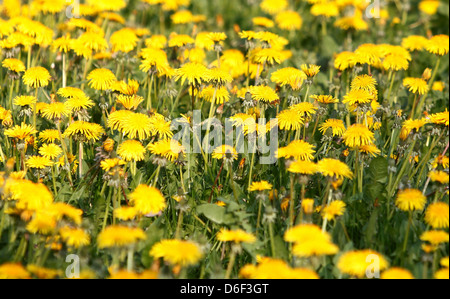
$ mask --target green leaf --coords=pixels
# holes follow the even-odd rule
[[[372,178],[374,181],[379,183],[384,184],[387,182],[388,176],[388,162],[386,158],[382,157],[376,157],[378,158],[373,159],[369,167],[369,173]]]
[[[229,224],[233,222],[232,216],[228,214],[227,215],[226,209],[215,204],[204,204],[199,206],[198,206],[196,210],[199,215],[203,215],[207,218],[213,222],[217,224]]]

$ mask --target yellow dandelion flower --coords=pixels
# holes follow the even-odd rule
[[[189,85],[193,86],[197,86],[202,84],[203,81],[207,81],[208,75],[208,70],[204,65],[196,63],[187,63],[180,68],[176,70],[175,71],[175,78],[177,81],[181,79],[181,84],[184,84],[187,79]]]
[[[260,5],[261,9],[265,12],[272,15],[276,15],[276,14],[285,10],[288,6],[288,1],[286,0],[263,0]]]
[[[441,269],[437,271],[434,275],[434,278],[437,279],[441,279],[448,280],[449,278],[449,268],[447,267],[442,269]]]
[[[444,125],[448,127],[449,125],[449,112],[446,108],[446,111],[439,113],[437,113],[430,115],[430,122],[439,125]]]
[[[25,85],[35,88],[44,87],[48,85],[51,78],[51,76],[47,69],[46,69],[42,67],[32,67],[25,71],[24,75],[23,76],[23,81]]]
[[[310,78],[312,78],[316,76],[320,71],[320,68],[322,67],[312,64],[306,65],[308,64],[304,64],[302,65],[301,66],[301,70]]]
[[[23,140],[36,133],[37,133],[37,131],[34,127],[24,123],[23,122],[20,126],[16,125],[15,127],[8,129],[4,131],[5,136],[7,136],[11,138],[16,138],[22,140]]]
[[[148,145],[148,148],[151,153],[165,158],[172,162],[178,159],[179,155],[183,153],[185,151],[184,147],[180,145],[178,141],[169,139],[165,139],[167,140],[162,140],[157,142],[153,144]]]
[[[324,104],[330,104],[339,103],[339,99],[332,97],[334,96],[328,95],[311,95],[311,98],[315,100],[316,102]]]
[[[295,111],[301,115],[303,117],[307,118],[307,119],[311,118],[312,115],[315,114],[318,108],[311,103],[307,102],[302,102],[300,103],[299,103],[290,107],[290,109]]]
[[[293,90],[298,90],[302,87],[303,83],[307,78],[306,74],[302,71],[292,67],[286,67],[288,68],[283,68],[276,71],[272,73],[271,77],[271,81],[277,84],[282,87],[285,86],[289,86]]]
[[[100,68],[101,69],[96,69],[90,72],[87,78],[89,81],[89,86],[94,89],[102,91],[106,90],[111,89],[113,83],[117,81],[117,80],[114,74],[108,69]]]
[[[280,112],[277,116],[278,124],[280,129],[282,130],[286,130],[290,131],[299,130],[304,123],[304,119],[301,114],[297,112],[298,111],[291,109],[287,109],[289,110],[284,110]]]
[[[449,235],[447,232],[439,230],[430,230],[432,231],[427,231],[423,233],[420,237],[421,241],[427,242],[434,246],[437,246],[441,244],[448,243],[449,243]]]
[[[39,279],[54,279],[57,277],[62,275],[62,271],[58,270],[41,267],[38,266],[33,264],[27,265],[27,269],[31,274]]]
[[[400,280],[407,279],[414,279],[414,277],[411,273],[411,272],[405,269],[396,267],[394,267],[384,271],[381,275],[381,279],[393,279],[397,280],[402,279]]]
[[[326,121],[319,126],[319,131],[323,133],[321,134],[326,134],[327,130],[331,129],[332,135],[340,137],[345,133],[346,129],[343,121],[339,119],[327,119]]]
[[[178,240],[172,239],[174,240],[163,240],[154,245],[150,251],[151,256],[157,259],[162,258],[167,262],[175,266],[179,266],[183,267],[197,264],[200,260],[202,258],[203,254],[199,246],[195,243],[190,241]]]
[[[131,113],[121,122],[119,130],[126,136],[132,139],[137,138],[144,140],[151,136],[152,123],[151,119],[147,115],[140,113]]]
[[[62,150],[59,146],[52,143],[50,144],[43,144],[39,150],[39,154],[48,159],[52,160],[58,157],[62,154]]]
[[[54,102],[44,106],[42,109],[42,115],[49,120],[61,119],[62,118],[69,115],[70,113],[70,109],[64,103],[58,102]]]
[[[166,201],[164,197],[160,191],[156,188],[145,185],[139,185],[130,195],[131,202],[139,213],[145,215],[149,214],[156,215],[162,212],[167,206]]]
[[[110,42],[112,46],[112,51],[115,52],[120,52],[118,51],[125,53],[131,52],[137,45],[137,43],[139,39],[136,34],[132,29],[128,28],[123,28],[113,33],[110,38]]]
[[[223,145],[214,149],[213,153],[212,154],[212,158],[221,160],[222,159],[233,160],[237,160],[238,156],[238,154],[235,148],[231,146],[227,145]]]
[[[374,99],[374,95],[370,91],[362,89],[355,89],[353,90],[352,90],[344,96],[343,103],[345,104],[349,104],[350,106],[366,104],[371,103]]]
[[[217,239],[220,241],[224,242],[245,243],[253,243],[257,240],[255,236],[240,229],[234,230],[229,230],[222,228],[217,235]]]
[[[354,124],[347,129],[342,136],[344,140],[345,145],[351,148],[361,147],[364,146],[372,144],[375,140],[374,135],[374,133],[369,130],[365,125],[358,124]]]
[[[449,206],[447,203],[441,202],[436,202],[438,203],[433,203],[429,205],[425,213],[425,222],[429,225],[430,225],[435,229],[444,229],[449,227]]]
[[[368,249],[370,250],[356,250],[347,252],[340,257],[337,266],[340,271],[345,274],[358,278],[362,278],[366,276],[366,271],[375,258],[379,263],[379,270],[383,270],[388,268],[389,264],[385,258],[379,253],[375,251]]]
[[[19,60],[14,58],[7,58],[2,61],[2,66],[13,72],[18,73],[25,72],[26,68],[22,61]]]
[[[5,263],[1,265],[0,266],[0,279],[27,279],[31,278],[29,273],[21,264],[17,263]]]
[[[174,33],[170,35],[168,43],[168,46],[172,48],[173,47],[182,47],[190,44],[194,44],[195,42],[195,40],[191,37],[189,35],[179,34]]]
[[[428,40],[426,37],[422,36],[415,35],[411,35],[402,39],[402,44],[401,42],[402,47],[403,47],[409,51],[419,51],[424,50],[428,42]]]
[[[36,156],[32,156],[27,159],[26,164],[28,167],[38,169],[44,169],[53,165],[53,163],[50,159],[46,157]]]
[[[418,5],[420,11],[428,15],[432,15],[436,14],[437,11],[439,6],[440,6],[440,1],[438,0],[423,0],[419,3],[419,7]]]
[[[334,220],[337,216],[341,216],[343,215],[345,211],[346,205],[343,201],[337,200],[332,202],[328,205],[323,208],[321,212],[322,214],[323,219],[327,219],[329,221]]]
[[[408,77],[403,80],[403,86],[407,87],[411,93],[422,95],[429,91],[429,87],[427,82],[424,79],[420,78],[414,78]]]
[[[340,53],[335,56],[334,65],[335,68],[341,71],[343,71],[347,69],[352,68],[355,66],[355,55],[353,52],[345,51]]]
[[[140,161],[144,160],[144,155],[146,151],[144,146],[138,141],[134,140],[127,140],[120,144],[117,150],[117,154],[121,157],[126,161],[128,162],[133,161]]]
[[[288,159],[292,158],[296,160],[309,161],[313,160],[314,158],[313,154],[315,154],[314,145],[302,140],[295,140],[285,147],[279,148],[276,154],[277,158],[283,158]]]
[[[252,21],[253,25],[258,26],[264,27],[267,28],[271,28],[275,25],[273,21],[265,17],[255,17],[251,19],[253,20]]]
[[[396,204],[398,208],[404,211],[406,211],[423,210],[425,206],[427,200],[425,195],[423,195],[421,191],[416,189],[406,189],[399,191],[399,192],[396,199]]]
[[[139,228],[135,228],[119,225],[113,225],[107,227],[99,234],[97,240],[99,249],[107,248],[120,247],[124,247],[132,245],[136,243],[141,240],[145,240],[146,236],[145,232]]]
[[[279,96],[277,94],[275,90],[268,86],[262,85],[258,85],[260,86],[251,86],[250,88],[250,92],[253,100],[262,102],[267,103],[275,102],[275,101],[279,100]]]
[[[40,132],[39,135],[39,140],[40,140],[47,143],[54,143],[55,141],[60,139],[59,133],[57,130],[47,129],[45,130]]]
[[[337,253],[339,249],[336,245],[331,242],[331,236],[327,232],[323,232],[319,227],[313,224],[303,224],[294,227],[286,231],[284,235],[284,240],[288,242],[294,243],[293,249],[293,254],[300,257],[306,257],[328,255],[333,255]]]
[[[301,161],[296,161],[290,164],[288,171],[292,173],[296,173],[306,175],[312,175],[316,173],[318,169],[316,164],[314,162],[299,160]]]
[[[124,221],[128,221],[132,220],[136,218],[138,214],[138,210],[134,207],[121,207],[114,210],[114,214],[116,218],[121,220]]]
[[[301,29],[303,22],[303,21],[301,17],[297,12],[288,10],[278,13],[275,18],[275,21],[280,29],[287,30],[297,30]]]
[[[88,233],[87,233],[83,230],[79,228],[62,227],[59,231],[59,235],[60,235],[63,242],[69,247],[76,248],[80,248],[90,244],[90,237]]]
[[[449,53],[449,36],[447,35],[436,35],[431,38],[428,42],[426,46],[426,50],[431,53],[439,56],[443,56]]]
[[[335,179],[341,179],[345,178],[352,179],[353,177],[353,173],[348,166],[348,165],[338,160],[329,158],[324,158],[326,159],[323,159],[317,163],[318,167],[318,170],[322,175],[334,178]]]
[[[273,185],[266,181],[261,181],[259,182],[252,182],[251,186],[248,189],[249,192],[258,191],[272,190]]]
[[[76,139],[89,141],[92,140],[98,140],[105,131],[101,125],[95,123],[91,123],[83,121],[76,121],[69,125],[69,126],[65,131],[63,135],[65,137],[75,137]]]

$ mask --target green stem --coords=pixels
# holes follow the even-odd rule
[[[236,257],[236,252],[232,248],[229,261],[225,277],[225,279],[230,279],[231,273],[234,266],[235,261]]]

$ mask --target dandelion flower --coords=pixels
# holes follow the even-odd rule
[[[329,221],[334,220],[337,216],[341,216],[343,215],[345,211],[346,205],[343,201],[337,200],[332,202],[328,205],[322,209],[322,216],[323,218],[328,220]]]
[[[352,179],[353,177],[353,173],[348,166],[348,165],[338,160],[329,158],[324,158],[326,159],[323,159],[317,163],[318,167],[318,170],[322,175],[334,178],[335,179],[341,179],[345,178]]]
[[[307,78],[306,74],[302,71],[295,68],[289,67],[285,68],[283,68],[276,71],[272,73],[271,77],[271,81],[276,83],[277,84],[282,87],[284,86],[288,86],[293,90],[298,90],[302,87],[303,83]]]
[[[419,51],[424,50],[428,42],[428,40],[426,37],[422,36],[415,35],[411,35],[402,39],[402,44],[401,42],[402,47],[403,47],[409,51]]]
[[[344,132],[343,136],[344,142],[348,147],[354,148],[369,145],[373,143],[374,141],[374,133],[369,130],[365,125],[357,124],[355,124],[351,126]]]
[[[159,190],[153,187],[150,187],[146,185],[139,185],[130,195],[131,202],[139,213],[145,215],[151,214],[152,215],[156,215],[162,212],[167,206],[165,198]]]
[[[184,147],[180,145],[178,141],[169,139],[165,139],[167,140],[162,140],[157,142],[153,144],[148,145],[148,148],[151,153],[165,158],[172,162],[178,159],[179,155],[183,153],[185,151]]]
[[[447,203],[441,202],[436,202],[438,203],[433,203],[429,205],[425,213],[425,222],[429,225],[430,225],[435,229],[444,229],[449,227],[449,206]]]
[[[217,159],[237,160],[238,156],[238,154],[235,148],[231,146],[227,145],[223,145],[216,148],[214,150],[212,154],[212,158]]]
[[[287,109],[289,110],[284,110],[280,112],[277,116],[278,124],[280,129],[283,130],[289,130],[287,131],[293,130],[291,131],[299,130],[304,123],[304,119],[301,114],[297,112],[298,111],[291,109]]]
[[[449,278],[449,268],[447,267],[442,269],[441,269],[436,272],[435,271],[434,278],[437,279],[441,279],[448,280]]]
[[[120,144],[117,150],[117,154],[121,157],[126,161],[128,162],[133,161],[139,161],[144,160],[144,155],[146,151],[144,146],[138,141],[134,140],[127,140]]]
[[[237,230],[233,230],[221,229],[217,235],[217,239],[220,241],[225,242],[246,243],[253,243],[256,241],[256,237],[253,235],[244,231],[239,229]]]
[[[35,88],[44,87],[48,85],[51,78],[51,76],[47,69],[46,69],[42,67],[32,67],[25,71],[24,75],[23,76],[23,81],[25,85]]]
[[[300,257],[306,257],[328,255],[333,255],[337,253],[339,249],[336,245],[331,242],[331,237],[328,233],[324,232],[317,226],[313,224],[304,224],[293,227],[285,232],[284,236],[284,240],[288,242],[294,242],[293,250],[293,254]]]
[[[26,68],[22,61],[19,60],[14,58],[7,58],[2,61],[2,66],[13,72],[18,73],[20,73],[25,72]]]
[[[42,110],[42,114],[45,118],[49,120],[53,120],[62,119],[62,118],[67,116],[70,114],[70,110],[64,103],[58,102],[54,102],[44,106]]]
[[[129,28],[123,28],[113,33],[110,38],[110,42],[112,46],[112,50],[113,52],[117,52],[119,51],[125,53],[131,52],[137,45],[137,43],[139,39],[133,30]]]
[[[385,258],[379,253],[375,251],[371,250],[355,250],[347,252],[340,257],[337,266],[342,273],[347,274],[354,277],[361,278],[365,277],[366,271],[375,258],[379,263],[379,270],[387,269],[389,265]]]
[[[319,131],[323,133],[322,134],[326,133],[328,129],[331,129],[332,135],[340,137],[345,133],[346,129],[343,121],[339,119],[327,119],[326,121],[319,126]]]
[[[204,89],[200,92],[199,97],[209,102],[212,102],[214,98],[215,105],[216,104],[222,104],[228,102],[230,99],[230,95],[226,87],[222,86],[218,88],[213,86],[209,86],[204,88],[202,88]]]
[[[275,155],[279,158],[283,158],[288,159],[293,158],[296,160],[310,161],[314,159],[313,155],[315,152],[314,145],[302,140],[295,140],[285,147],[279,148]]]
[[[26,165],[31,168],[40,169],[44,169],[53,165],[53,163],[50,159],[46,157],[36,156],[32,156],[26,161]]]
[[[339,99],[332,97],[334,96],[328,95],[313,95],[310,97],[316,101],[316,102],[324,104],[330,104],[339,103]]]
[[[39,140],[40,140],[47,143],[54,143],[55,141],[60,139],[59,132],[56,130],[51,129],[47,129],[42,131],[39,133]]]
[[[0,279],[27,279],[31,278],[29,273],[21,264],[17,263],[5,263],[1,265],[0,266]]]
[[[260,85],[258,86],[251,86],[250,88],[250,92],[253,100],[262,102],[267,103],[274,102],[278,100],[279,100],[279,96],[277,94],[275,90],[268,86]]]
[[[427,91],[428,93],[429,88],[428,84],[424,79],[420,78],[414,78],[408,77],[403,80],[403,85],[408,88],[409,91],[415,94],[424,95]]]
[[[296,161],[290,164],[288,171],[292,173],[296,173],[306,175],[312,175],[316,173],[317,173],[317,165],[313,162],[309,161],[305,161],[299,160],[301,161]]]
[[[396,203],[397,207],[402,210],[405,211],[423,210],[425,206],[426,202],[426,196],[424,196],[420,190],[414,189],[406,189],[404,190],[399,191],[397,196]]]
[[[62,227],[59,231],[59,236],[60,234],[61,238],[65,243],[68,247],[77,248],[79,248],[90,244],[90,237],[88,233],[87,233],[83,230],[78,228]]]
[[[272,184],[271,184],[266,181],[262,181],[258,182],[253,182],[249,188],[248,189],[249,192],[258,191],[272,190]]]
[[[197,86],[202,84],[202,82],[207,80],[208,76],[208,70],[204,65],[197,63],[187,63],[180,68],[175,71],[175,78],[177,81],[181,79],[181,84],[184,84],[187,79],[189,85],[193,86]]]
[[[447,232],[439,230],[430,230],[432,231],[427,231],[423,233],[420,237],[421,240],[429,243],[434,246],[437,246],[444,243],[449,243],[449,235]]]
[[[138,210],[134,207],[121,207],[114,210],[114,214],[116,218],[121,220],[124,221],[129,221],[135,219],[138,214]]]
[[[102,91],[106,90],[111,89],[113,83],[117,81],[117,80],[114,74],[108,69],[100,68],[101,69],[96,69],[90,72],[87,78],[89,81],[89,86],[94,89]]]
[[[52,160],[58,157],[62,154],[62,150],[59,146],[52,143],[50,144],[44,144],[39,150],[39,154],[48,159]]]
[[[414,279],[414,278],[410,271],[408,271],[408,270],[396,267],[394,267],[384,271],[381,275],[381,279],[397,279],[395,280],[402,279]]]
[[[301,29],[303,21],[301,17],[297,12],[288,10],[287,11],[283,11],[277,14],[275,18],[275,21],[280,29],[287,30],[297,30]]]
[[[120,247],[124,247],[132,245],[136,243],[141,240],[146,240],[146,235],[143,230],[139,228],[135,228],[119,225],[114,225],[106,227],[99,235],[97,239],[99,249],[107,248]]]
[[[23,122],[20,126],[16,125],[15,127],[8,129],[4,131],[5,136],[11,137],[12,138],[16,138],[20,140],[23,140],[36,133],[37,133],[37,131],[34,127],[24,123]]]
[[[147,115],[140,113],[130,113],[123,121],[119,130],[126,136],[132,139],[137,138],[144,140],[151,136],[152,123],[151,119]]]
[[[449,36],[447,35],[436,35],[431,38],[428,42],[426,46],[426,50],[431,53],[439,56],[443,56],[449,53]]]
[[[284,11],[288,6],[288,1],[286,0],[263,0],[260,5],[260,6],[263,11],[273,15],[275,15],[280,12]]]
[[[197,264],[201,258],[202,258],[203,254],[199,246],[195,243],[190,241],[178,240],[172,239],[174,240],[163,240],[154,245],[150,251],[150,255],[155,258],[163,258],[167,262],[174,266],[179,266],[183,267]]]

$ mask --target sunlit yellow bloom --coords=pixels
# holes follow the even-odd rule
[[[156,188],[140,184],[130,195],[131,202],[135,208],[140,214],[145,215],[151,214],[152,215],[156,215],[162,212],[167,206],[166,201],[164,197],[160,191]]]
[[[324,134],[326,133],[328,129],[331,129],[332,135],[335,136],[341,137],[344,133],[346,130],[345,126],[343,121],[339,119],[327,119],[326,121],[319,126],[319,131],[323,133]]]
[[[328,233],[324,232],[317,226],[313,224],[301,224],[290,229],[285,232],[284,237],[285,241],[294,243],[293,251],[294,255],[301,257],[306,257],[326,255],[333,255],[337,253],[339,249],[336,245],[331,242],[331,237]]]
[[[46,157],[36,156],[30,156],[26,162],[26,165],[31,168],[40,169],[44,169],[53,165],[53,163],[50,159]]]
[[[262,85],[258,85],[260,86],[252,86],[250,87],[250,91],[253,100],[268,103],[273,102],[279,100],[279,96],[277,94],[275,90],[268,86]]]
[[[204,65],[197,63],[187,63],[180,68],[175,70],[175,78],[177,81],[181,79],[181,84],[184,84],[187,79],[189,85],[193,86],[197,86],[202,84],[202,80],[203,81],[207,80],[208,70]]]
[[[261,181],[259,182],[252,182],[251,186],[248,189],[249,192],[258,191],[260,191],[271,190],[273,186],[269,183],[266,181]]]
[[[432,15],[436,14],[437,11],[439,6],[440,6],[440,1],[438,0],[422,0],[419,4],[419,10],[423,12],[428,15]]]
[[[425,222],[430,225],[435,229],[444,229],[449,227],[449,206],[447,203],[441,202],[436,202],[438,203],[433,203],[429,205],[425,213]]]
[[[403,80],[403,85],[408,88],[410,92],[421,95],[425,94],[429,89],[428,83],[424,80],[421,78],[414,78],[408,77]]]
[[[278,150],[276,153],[277,158],[281,158],[282,157],[286,159],[294,158],[296,160],[312,161],[314,158],[313,154],[315,153],[314,146],[311,144],[305,141],[301,140],[293,140],[288,146],[280,148]]]
[[[319,103],[326,104],[330,104],[339,103],[339,99],[332,97],[334,96],[328,95],[313,95],[310,97]]]
[[[16,126],[10,129],[5,130],[4,132],[5,136],[18,139],[23,140],[27,138],[33,134],[37,133],[37,131],[34,127],[24,123],[23,122],[20,126],[16,125]]]
[[[18,73],[24,72],[26,69],[26,68],[22,61],[19,60],[14,58],[7,58],[2,61],[2,66],[13,72]]]
[[[157,259],[162,258],[167,262],[173,265],[178,265],[182,267],[193,265],[197,264],[201,258],[202,258],[203,254],[199,246],[195,243],[190,241],[178,240],[162,240],[153,246],[150,252],[151,256]]]
[[[113,33],[110,38],[110,42],[112,45],[112,51],[115,52],[122,51],[120,52],[126,53],[131,52],[137,45],[137,43],[139,39],[133,30],[129,28],[123,28]]]
[[[31,278],[29,273],[21,264],[17,263],[5,263],[1,265],[0,266],[0,279],[27,279]]]
[[[316,173],[318,169],[316,164],[314,162],[299,160],[301,161],[296,161],[290,164],[288,171],[292,173],[297,173],[305,175],[311,175]]]
[[[288,10],[278,13],[275,18],[275,21],[280,29],[287,30],[298,30],[302,27],[303,21],[301,17],[297,12]]]
[[[97,240],[99,248],[126,247],[134,244],[141,240],[146,240],[146,235],[142,229],[118,225],[112,225],[114,226],[109,226],[99,234]]]
[[[117,150],[117,154],[121,157],[127,162],[132,161],[139,161],[144,160],[145,148],[139,141],[133,140],[127,140],[120,144]]]
[[[59,231],[61,238],[65,243],[68,247],[79,248],[90,244],[90,237],[88,233],[87,233],[83,230],[78,228],[62,227]]]
[[[138,210],[134,207],[122,207],[115,209],[114,212],[115,217],[123,221],[129,221],[135,219],[138,214]]]
[[[106,90],[111,89],[113,83],[117,80],[114,74],[108,69],[100,68],[101,69],[96,69],[90,72],[87,78],[89,81],[89,86],[94,89],[102,91]]]
[[[51,78],[51,76],[47,69],[46,69],[42,67],[33,67],[27,70],[26,70],[23,76],[23,82],[28,86],[35,88],[44,87],[48,85]]]
[[[225,242],[246,243],[253,243],[256,241],[256,237],[253,235],[244,231],[239,229],[237,230],[233,230],[221,229],[217,235],[217,239],[220,241]]]
[[[310,78],[312,78],[316,76],[320,71],[320,66],[312,64],[306,65],[308,64],[304,64],[302,65],[301,66],[301,70]]]
[[[238,156],[238,154],[235,148],[231,146],[227,145],[223,145],[216,148],[214,150],[212,154],[212,158],[217,159],[237,160]]]
[[[39,154],[46,158],[51,159],[51,160],[56,158],[60,156],[62,154],[62,150],[59,146],[52,143],[50,144],[44,144],[39,150]]]
[[[151,153],[165,158],[172,162],[178,159],[179,155],[184,153],[183,152],[185,151],[184,147],[180,145],[178,141],[169,139],[165,139],[167,140],[162,140],[152,144],[148,145],[148,148]]]
[[[273,21],[265,17],[256,17],[252,18],[252,21],[255,26],[259,26],[269,28],[275,27],[273,26],[275,25]]]
[[[445,243],[449,243],[449,235],[447,232],[440,230],[430,230],[432,231],[427,231],[423,233],[419,238],[423,241],[428,242],[432,245],[436,246]]]
[[[294,90],[298,90],[302,87],[303,83],[307,78],[306,74],[302,71],[291,67],[286,67],[288,68],[283,68],[276,71],[272,73],[271,77],[271,81],[276,83],[281,86],[289,86]]]
[[[426,202],[426,196],[424,196],[420,190],[414,189],[406,189],[399,191],[399,192],[397,196],[396,203],[396,204],[398,208],[404,211],[406,211],[423,210],[425,206]]]
[[[368,145],[373,144],[374,140],[375,140],[374,135],[374,133],[369,130],[365,125],[358,124],[354,124],[348,128],[347,129],[342,136],[344,140],[344,142],[347,146],[352,148],[364,146]]]
[[[428,42],[426,46],[426,50],[431,53],[439,56],[443,56],[449,53],[449,36],[447,35],[436,35],[431,38]]]
[[[270,14],[274,15],[280,12],[285,10],[288,6],[288,1],[286,0],[263,0],[260,5],[261,9],[266,12]]]
[[[284,110],[282,111],[277,115],[278,125],[281,130],[299,130],[304,123],[304,119],[301,114],[297,112],[298,111],[291,109],[287,109],[289,110]]]
[[[341,179],[345,178],[352,179],[353,177],[353,173],[348,166],[348,165],[340,161],[335,159],[326,158],[324,159],[323,159],[317,163],[318,167],[318,171],[323,174],[322,175],[334,178],[335,179]]]
[[[324,219],[328,219],[329,221],[334,220],[337,216],[341,216],[343,215],[345,211],[346,205],[343,201],[337,200],[332,202],[328,205],[324,207],[323,208],[321,212]]]
[[[414,279],[414,278],[410,271],[400,268],[394,267],[384,271],[381,275],[381,279],[397,279],[395,280],[402,279]]]
[[[280,259],[266,258],[258,261],[258,265],[254,265],[250,264],[246,265],[240,269],[240,277],[248,279],[319,279],[319,276],[313,271],[309,269],[305,268],[293,268],[289,266],[286,262]]]
[[[365,277],[368,267],[372,264],[375,258],[379,263],[379,270],[383,270],[388,268],[389,264],[383,256],[379,253],[375,251],[371,250],[353,250],[355,251],[350,251],[342,255],[339,259],[337,266],[340,271],[345,274],[359,278]]]
[[[428,40],[426,37],[422,36],[415,35],[411,35],[402,39],[402,47],[403,47],[410,51],[419,51],[424,50],[428,42]]]

